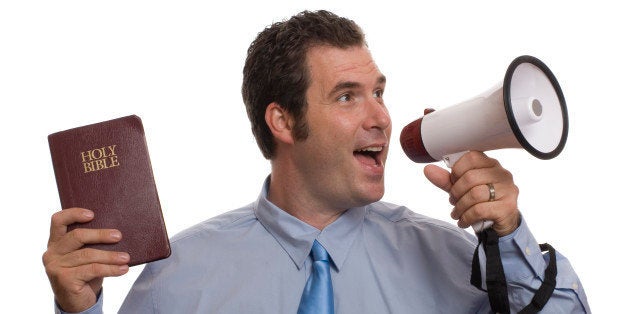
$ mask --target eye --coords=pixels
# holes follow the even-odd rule
[[[382,98],[383,96],[384,91],[380,89],[381,90],[377,90],[373,92],[373,96],[376,98]]]
[[[337,98],[338,101],[343,102],[347,102],[351,100],[351,95],[347,93],[348,94],[344,94]]]

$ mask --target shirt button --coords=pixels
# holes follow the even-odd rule
[[[573,283],[572,286],[573,290],[578,290],[579,287],[577,283]]]
[[[525,249],[525,253],[528,255],[532,254],[531,253],[531,249],[530,251],[529,247],[526,247]]]

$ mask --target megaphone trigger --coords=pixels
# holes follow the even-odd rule
[[[443,160],[447,166],[448,167],[451,169],[456,162],[465,154],[469,151],[461,151],[463,152],[459,152],[450,154],[443,156]]]

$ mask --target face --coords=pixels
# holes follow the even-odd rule
[[[362,206],[380,199],[384,193],[384,169],[391,132],[391,121],[383,100],[383,94],[385,87],[385,78],[374,62],[368,49],[362,46],[343,49],[326,46],[319,46],[308,49],[307,60],[310,73],[311,82],[306,94],[308,106],[305,118],[310,132],[306,139],[295,143],[294,150],[294,157],[304,189],[323,206],[333,209],[346,209],[351,207]]]

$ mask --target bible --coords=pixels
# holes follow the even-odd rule
[[[69,231],[78,228],[109,228],[121,230],[123,240],[114,244],[90,244],[85,246],[103,250],[128,252],[131,259],[128,265],[133,266],[168,257],[170,253],[170,246],[148,152],[142,121],[138,116],[132,115],[125,117],[88,125],[50,134],[48,138],[54,172],[62,208],[80,207],[91,210],[95,213],[93,221],[69,225]]]

